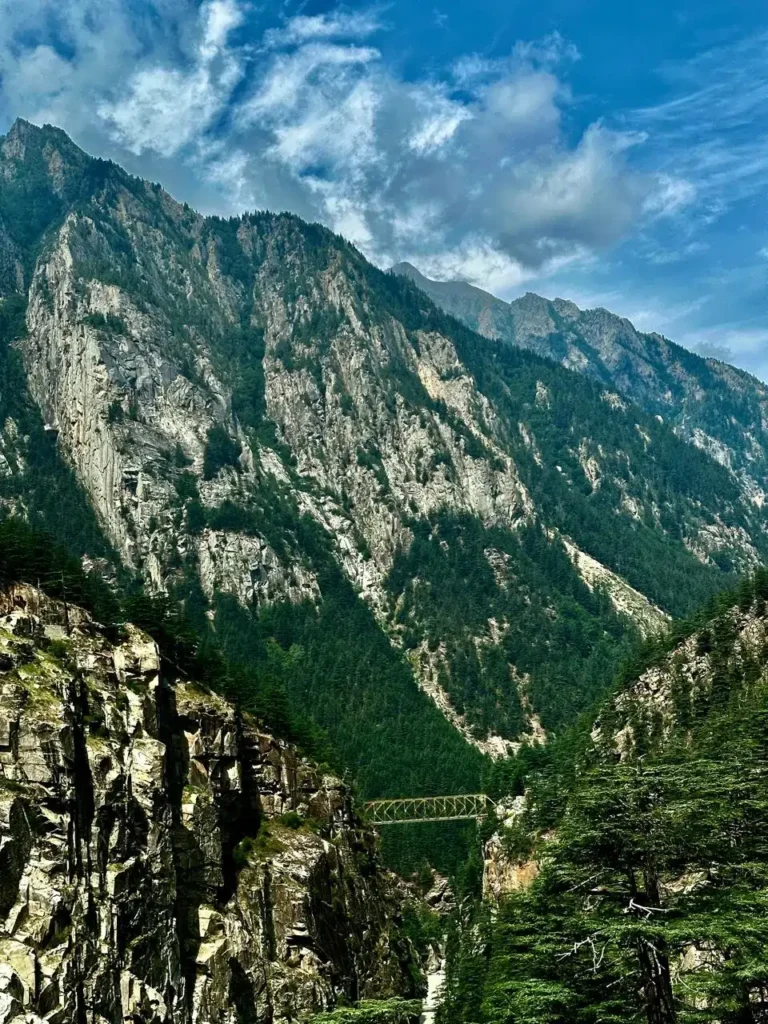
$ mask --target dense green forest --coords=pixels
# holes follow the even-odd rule
[[[543,754],[527,774],[527,810],[503,835],[509,857],[536,860],[540,871],[530,887],[507,896],[493,914],[485,907],[453,935],[447,1000],[440,1018],[448,1024],[528,1024],[646,1020],[650,1022],[701,1021],[742,1024],[764,1020],[768,1007],[768,664],[765,630],[768,571],[762,570],[732,597],[735,607],[721,600],[664,639],[639,652],[634,668],[658,666],[668,678],[671,704],[662,711],[643,690],[633,691],[631,670],[618,689],[629,696],[609,702],[598,718],[599,737],[593,742],[587,729],[575,730],[566,746]],[[707,681],[687,668],[692,655],[678,645],[687,634],[693,638],[695,657],[705,659]],[[612,737],[629,724],[634,739],[628,755],[617,757]]]
[[[409,549],[398,556],[387,581],[392,596],[403,595],[397,604],[396,622],[402,627],[403,640],[409,649],[442,638],[447,668],[439,677],[455,708],[477,726],[479,736],[491,731],[514,739],[526,726],[518,690],[509,675],[512,664],[520,677],[529,675],[528,696],[547,730],[557,731],[568,725],[608,687],[618,664],[638,638],[631,624],[617,615],[606,593],[591,591],[576,572],[562,544],[534,523],[515,532],[498,527],[484,528],[476,518],[454,516],[444,512],[427,521],[413,521],[414,539]],[[493,619],[502,634],[500,642],[478,647],[474,637],[488,635],[488,619]],[[503,573],[498,579],[487,556],[494,553]]]
[[[309,1024],[417,1024],[420,1018],[421,1008],[421,1000],[410,1001],[399,999],[393,999],[384,1001],[363,1001],[356,1007],[343,1007],[331,1012],[317,1015],[310,1020]]]
[[[536,504],[563,533],[675,617],[689,615],[711,595],[735,582],[733,558],[724,551],[714,557],[715,564],[704,564],[680,543],[693,523],[715,511],[725,525],[746,525],[745,512],[739,507],[737,483],[723,466],[676,436],[669,426],[632,404],[617,408],[606,402],[601,387],[544,358],[483,338],[440,310],[406,278],[384,273],[364,264],[365,285],[376,292],[380,305],[412,331],[437,331],[451,338],[478,386],[501,414],[496,440],[510,452]],[[580,459],[595,455],[601,468],[599,486],[594,486],[586,476]],[[616,515],[626,493],[637,503],[636,516]],[[521,435],[518,423],[523,422],[538,452]],[[587,443],[586,450],[579,452],[580,439]]]
[[[294,217],[253,214],[243,220],[257,231],[258,245],[280,253],[301,252],[301,274],[309,279],[337,264],[340,253],[349,261],[346,270],[358,293],[360,321],[373,325],[395,316],[407,329],[409,342],[418,350],[418,331],[439,331],[451,338],[481,390],[502,413],[491,441],[509,452],[548,529],[533,527],[519,532],[486,528],[476,519],[447,511],[428,520],[409,520],[414,544],[399,553],[386,582],[398,628],[407,648],[443,643],[441,684],[480,737],[492,730],[510,738],[518,736],[523,717],[518,688],[510,677],[509,665],[530,678],[529,696],[547,729],[560,730],[602,693],[636,635],[631,623],[615,614],[606,595],[588,591],[552,534],[552,525],[673,615],[686,615],[733,580],[742,555],[726,544],[705,563],[685,545],[702,525],[748,530],[763,543],[743,508],[734,478],[709,456],[678,439],[667,425],[636,407],[615,408],[604,401],[600,387],[532,354],[489,343],[441,312],[407,280],[376,271],[344,240]],[[260,328],[252,326],[217,339],[213,349],[239,394],[241,372],[254,400],[243,401],[244,417],[255,443],[276,441],[264,416],[263,377],[258,371],[265,346]],[[473,457],[494,460],[489,448],[442,402],[432,400],[407,362],[394,355],[379,371],[394,407],[401,400],[419,414],[434,413],[449,422]],[[321,388],[325,372],[316,355],[305,354],[309,340],[323,353],[330,347],[341,320],[336,310],[314,308],[311,317],[297,315],[277,354],[286,369],[307,369]],[[256,316],[258,285],[255,269],[236,242],[237,221],[217,221],[208,228],[225,255],[223,266],[251,297],[244,320]],[[226,506],[195,520],[218,528],[270,530],[257,500],[249,526],[249,510]],[[357,451],[357,465],[371,470],[386,496],[389,482],[376,443],[369,441]],[[290,305],[300,278],[280,265],[271,269]],[[508,565],[510,580],[506,588],[494,576],[486,553],[496,549]],[[492,617],[506,626],[504,642],[478,647]],[[584,459],[598,456],[601,476],[597,487],[585,476]],[[293,556],[317,557],[304,536]],[[626,498],[636,510],[633,516],[616,514]],[[517,428],[524,421],[536,451]],[[281,544],[281,525],[268,535]],[[335,705],[331,699],[327,716],[335,723]],[[291,455],[282,445],[281,454],[290,469]],[[440,454],[451,474],[450,454]],[[297,476],[295,486],[310,486]]]

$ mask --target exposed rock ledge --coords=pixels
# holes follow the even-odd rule
[[[379,867],[373,836],[356,821],[348,791],[335,777],[323,776],[291,747],[266,734],[223,699],[186,682],[173,685],[163,677],[155,643],[131,626],[116,644],[81,611],[54,603],[30,588],[19,587],[0,595],[0,1022],[145,1022],[275,1022],[294,1020],[350,999],[413,995],[412,948],[398,936],[398,901],[392,878]]]
[[[525,810],[526,798],[522,795],[497,804],[496,812],[500,822],[499,829],[484,843],[483,896],[496,901],[511,893],[527,889],[539,875],[540,865],[536,859],[516,856],[507,849],[504,840],[505,830],[516,823]]]

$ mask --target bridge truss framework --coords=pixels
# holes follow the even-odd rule
[[[495,804],[486,794],[464,794],[455,796],[425,797],[375,800],[366,803],[365,808],[368,817],[373,825],[398,824],[406,824],[429,821],[477,820],[486,816]]]

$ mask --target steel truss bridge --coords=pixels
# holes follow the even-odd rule
[[[402,824],[433,821],[478,820],[486,816],[495,804],[486,794],[465,794],[454,796],[425,797],[375,800],[364,804],[369,821],[375,825]]]

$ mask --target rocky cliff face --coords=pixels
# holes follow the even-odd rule
[[[693,594],[715,590],[724,571],[751,566],[768,546],[759,500],[746,497],[711,451],[691,451],[650,414],[545,362],[490,348],[437,310],[398,277],[379,273],[342,239],[292,217],[258,214],[228,221],[201,217],[154,186],[83,154],[59,131],[18,122],[0,144],[1,294],[26,297],[26,334],[17,341],[27,386],[63,461],[71,467],[122,561],[162,591],[194,586],[212,606],[222,592],[251,607],[323,601],[329,557],[398,649],[405,648],[418,681],[471,741],[496,752],[544,727],[557,728],[595,695],[576,681],[564,703],[562,679],[595,680],[591,666],[540,679],[541,650],[576,648],[561,634],[593,632],[579,659],[623,632],[648,631]],[[421,565],[406,576],[401,570],[422,531],[430,533],[434,576]],[[470,560],[456,523],[486,531]],[[457,620],[454,609],[426,606],[458,592],[471,604]],[[14,212],[26,206],[36,215],[22,224]]]
[[[411,994],[417,972],[408,942],[398,936],[398,900],[391,879],[379,867],[373,836],[356,819],[347,790],[220,698],[187,681],[172,683],[165,677],[154,642],[130,625],[113,641],[83,612],[51,601],[32,588],[16,587],[0,596],[0,1020],[183,1022],[288,1021],[334,1006],[337,1000]]]
[[[538,860],[531,854],[524,856],[510,848],[508,840],[510,832],[520,820],[526,809],[526,797],[522,795],[501,801],[496,807],[496,811],[499,827],[484,844],[482,890],[484,898],[497,902],[508,894],[527,889],[538,876],[540,869]]]

